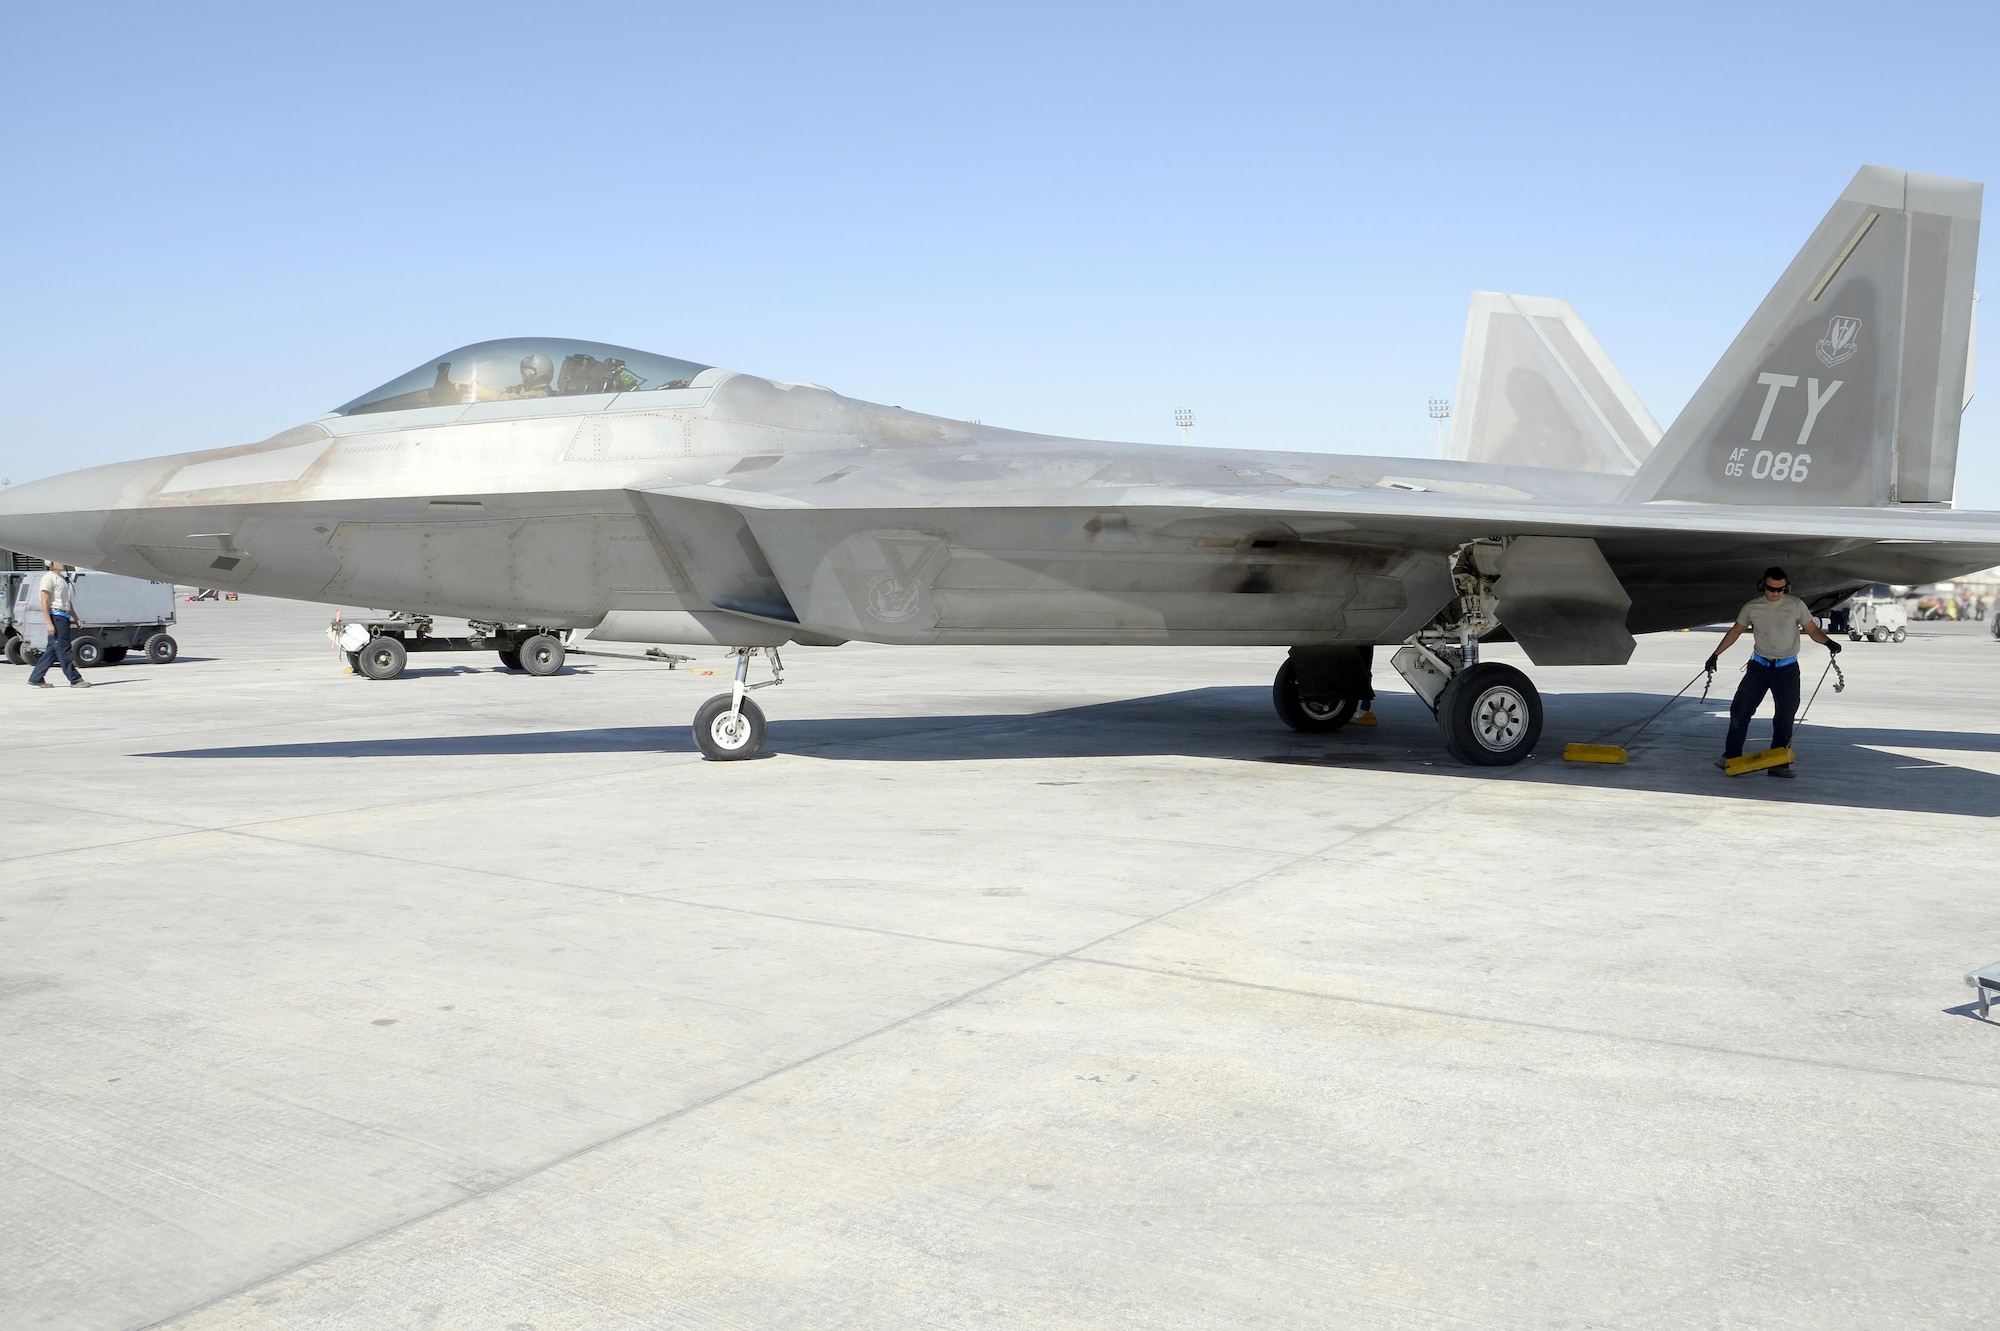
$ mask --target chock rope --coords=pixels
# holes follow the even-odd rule
[[[1714,676],[1704,668],[1632,731],[1623,745],[1605,744],[1569,744],[1565,746],[1564,759],[1568,761],[1622,764],[1629,760],[1629,746],[1699,680],[1704,680],[1700,701],[1706,701]]]

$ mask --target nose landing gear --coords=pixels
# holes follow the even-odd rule
[[[746,696],[751,691],[783,683],[782,663],[776,648],[736,648],[735,680],[729,693],[712,696],[697,710],[692,728],[695,742],[705,757],[713,762],[753,759],[762,749],[766,734],[766,718],[757,704]],[[749,661],[760,652],[768,653],[773,679],[754,684],[748,683]]]

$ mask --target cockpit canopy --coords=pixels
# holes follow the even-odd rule
[[[682,388],[709,366],[600,343],[547,339],[506,339],[473,344],[445,354],[337,408],[337,414],[353,415],[480,402],[494,402]]]

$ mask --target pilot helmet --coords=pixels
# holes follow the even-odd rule
[[[523,357],[520,363],[520,369],[523,388],[534,388],[550,386],[553,380],[554,368],[551,359],[542,353],[532,353]]]

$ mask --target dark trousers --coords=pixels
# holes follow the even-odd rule
[[[79,682],[81,677],[71,658],[70,644],[72,633],[72,620],[64,615],[51,615],[50,620],[50,632],[43,652],[30,673],[29,684],[39,683],[47,673],[52,663],[60,666],[69,682],[73,684]]]
[[[1790,745],[1800,697],[1800,669],[1796,662],[1782,667],[1763,665],[1753,661],[1747,665],[1730,707],[1730,720],[1724,752],[1724,758],[1741,757],[1752,717],[1768,692],[1774,701],[1772,748],[1782,748]]]

